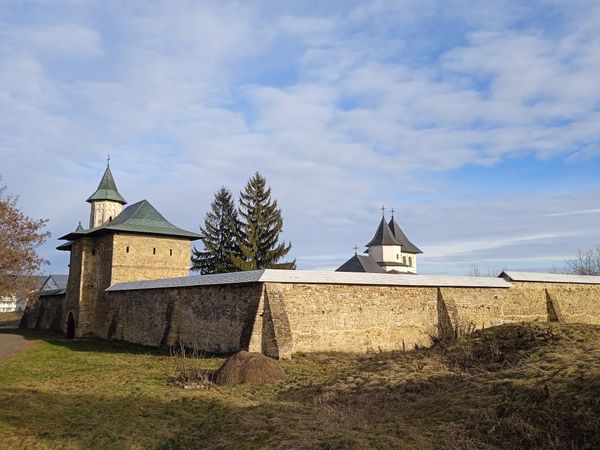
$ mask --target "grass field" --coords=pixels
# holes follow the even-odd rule
[[[291,361],[282,363],[289,379],[276,386],[185,389],[170,386],[168,380],[178,374],[173,357],[146,348],[94,340],[72,341],[27,334],[38,339],[26,352],[0,362],[0,440],[2,448],[327,448],[600,448],[600,326],[551,324],[506,325],[476,333],[462,342],[409,352],[362,355],[321,354],[298,355]],[[220,366],[221,359],[191,360],[194,365],[209,370]]]

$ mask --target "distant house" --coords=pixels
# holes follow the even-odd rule
[[[24,311],[27,304],[27,298],[19,298],[14,294],[4,296],[0,296],[0,312],[20,312]],[[31,276],[33,283],[34,287],[34,291],[39,290],[42,286],[48,277],[44,276]]]
[[[50,274],[44,281],[42,285],[39,290],[40,295],[56,295],[65,294],[68,280],[68,275],[64,275]]]
[[[417,255],[423,252],[408,239],[392,215],[391,219],[388,224],[383,216],[374,236],[367,245],[367,255],[360,255],[357,253],[343,264],[335,270],[339,272],[395,273],[417,273]]]

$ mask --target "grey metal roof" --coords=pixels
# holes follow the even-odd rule
[[[386,273],[384,269],[382,269],[374,259],[369,256],[356,254],[336,269],[336,272],[355,272],[378,273]]]
[[[68,280],[68,275],[50,274],[45,280],[40,288],[40,291],[52,291],[64,289],[66,288]]]
[[[66,294],[66,289],[55,289],[53,290],[43,290],[39,292],[39,296],[43,297],[47,296],[62,295]]]
[[[366,244],[366,247],[369,247],[377,245],[402,245],[394,236],[388,225],[385,220],[385,217],[382,217],[381,221],[374,236],[368,244]]]
[[[399,225],[392,215],[392,217],[388,225],[393,234],[396,239],[402,246],[402,252],[405,253],[419,254],[424,253],[410,241],[402,230]]]
[[[163,235],[186,238],[191,240],[195,240],[201,237],[199,234],[187,231],[179,228],[169,222],[145,199],[126,208],[116,217],[111,221],[105,223],[98,227],[82,231],[77,231],[67,234],[59,239],[72,240],[77,239],[82,237],[108,233],[111,232],[127,232],[159,235]]]
[[[109,200],[117,202],[123,204],[123,205],[127,203],[125,199],[121,195],[118,190],[109,166],[108,165],[96,190],[86,201],[90,203],[94,201]]]
[[[600,284],[600,276],[578,275],[545,273],[506,271],[504,271],[498,276],[503,278],[518,282],[537,282],[560,283],[587,284]]]
[[[501,278],[454,276],[402,274],[376,273],[337,272],[266,269],[260,270],[164,279],[120,283],[107,288],[108,292],[148,289],[236,284],[245,283],[288,283],[311,284],[337,284],[360,285],[442,287],[508,288],[513,285]]]

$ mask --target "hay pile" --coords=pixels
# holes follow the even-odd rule
[[[220,385],[251,384],[261,385],[264,384],[274,384],[285,379],[286,375],[277,361],[258,353],[252,352],[240,351],[226,360],[222,366],[217,370],[213,377],[213,383]]]

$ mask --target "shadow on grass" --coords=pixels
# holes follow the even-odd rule
[[[161,348],[151,347],[119,341],[108,341],[97,338],[67,339],[63,333],[54,331],[30,330],[26,330],[15,328],[9,329],[0,329],[0,334],[8,334],[19,335],[29,341],[44,341],[67,348],[72,351],[126,354],[134,354],[157,355],[162,356],[169,355],[169,349]]]
[[[180,440],[179,433],[184,431],[189,435],[193,429],[193,440],[199,448],[217,438],[226,441],[236,427],[238,417],[235,408],[227,406],[217,398],[179,397],[163,398],[136,394],[126,395],[99,395],[95,393],[42,392],[36,389],[21,388],[17,389],[3,388],[0,392],[3,406],[0,410],[0,422],[10,429],[10,435],[3,435],[3,444],[11,448],[41,446],[63,448],[67,447],[86,448],[154,448],[162,443],[175,444]]]

